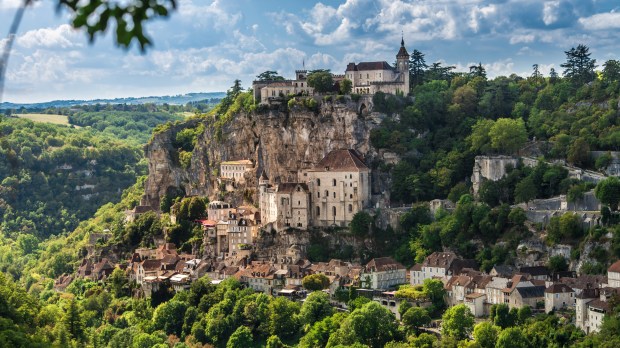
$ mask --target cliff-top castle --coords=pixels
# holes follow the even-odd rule
[[[409,55],[405,47],[404,39],[401,39],[401,45],[396,57],[396,67],[393,67],[385,61],[364,62],[356,63],[351,62],[347,66],[344,75],[332,75],[335,83],[340,82],[346,78],[352,82],[352,92],[358,94],[373,95],[378,92],[393,94],[407,93],[409,89]],[[287,95],[314,95],[314,88],[310,87],[307,82],[308,71],[304,69],[295,71],[295,80],[271,81],[253,81],[254,98],[264,104]]]

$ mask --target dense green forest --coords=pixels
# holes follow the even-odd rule
[[[152,245],[153,236],[161,236],[187,247],[200,234],[182,222],[172,226],[168,215],[145,214],[132,223],[124,224],[124,211],[136,205],[143,191],[144,177],[124,192],[120,202],[105,204],[87,221],[87,214],[64,220],[60,209],[50,210],[51,222],[33,215],[35,187],[58,180],[56,168],[71,160],[74,170],[89,170],[89,160],[107,161],[98,154],[108,148],[107,156],[118,156],[111,148],[125,149],[104,174],[117,170],[114,177],[128,175],[125,187],[144,171],[136,147],[112,138],[114,127],[131,125],[122,110],[83,110],[69,116],[91,130],[33,124],[23,120],[3,119],[3,185],[14,190],[2,189],[4,213],[27,212],[4,221],[21,222],[4,228],[0,240],[0,340],[8,346],[175,347],[448,347],[616,347],[620,345],[620,305],[612,300],[613,311],[605,318],[601,333],[586,335],[566,318],[554,315],[532,315],[528,308],[509,311],[507,306],[495,306],[487,322],[477,323],[464,305],[444,310],[442,285],[430,280],[420,287],[400,289],[399,296],[411,293],[433,299],[431,308],[401,307],[402,322],[385,309],[352,291],[340,291],[337,300],[348,303],[349,312],[336,312],[323,292],[314,292],[302,303],[255,293],[231,278],[216,286],[206,277],[192,284],[190,291],[175,294],[166,288],[147,300],[129,297],[134,286],[119,268],[103,283],[76,279],[63,294],[52,289],[56,277],[75,271],[90,234],[109,229],[113,236],[103,246],[117,246],[122,250]],[[586,231],[570,214],[553,218],[544,235],[548,246],[561,241],[575,246],[571,259],[577,260],[585,242],[594,243],[596,264],[584,266],[583,273],[602,273],[620,254],[620,228],[617,214],[620,182],[611,178],[596,186],[570,178],[565,168],[542,161],[535,167],[515,166],[500,182],[484,182],[476,199],[470,192],[474,156],[484,154],[516,154],[533,138],[550,146],[540,159],[557,160],[600,171],[606,164],[590,158],[590,150],[614,151],[620,149],[620,122],[617,103],[620,92],[620,63],[609,60],[598,71],[585,46],[568,51],[562,78],[554,71],[545,78],[534,65],[532,75],[488,78],[482,65],[472,66],[470,73],[456,73],[453,67],[425,63],[423,54],[415,50],[412,56],[412,96],[374,95],[374,110],[389,115],[370,135],[373,147],[400,155],[399,164],[371,163],[374,170],[391,175],[393,202],[413,205],[401,219],[399,229],[380,229],[369,213],[358,213],[349,230],[336,232],[373,240],[375,250],[331,249],[321,238],[312,238],[307,255],[314,262],[335,257],[365,261],[374,256],[391,255],[409,266],[433,252],[446,249],[457,251],[461,256],[475,258],[484,270],[516,259],[518,243],[542,228],[526,223],[526,211],[511,204],[563,194],[576,198],[593,187],[607,217],[604,225]],[[211,113],[201,116],[219,126],[231,121],[239,110],[261,112],[237,83]],[[452,212],[441,210],[431,217],[427,201],[445,197],[456,204]],[[187,220],[191,220],[191,205],[205,207],[198,199],[178,199],[167,207],[187,212]],[[179,150],[191,154],[196,131],[191,129],[181,133]],[[419,328],[433,319],[442,319],[441,339]],[[23,176],[19,170],[42,174],[22,185]],[[566,270],[567,264],[555,260],[548,265],[554,270]],[[327,98],[323,102],[347,102],[356,96]],[[70,230],[74,231],[45,239],[30,238]],[[295,107],[318,108],[310,103],[293,103]],[[142,128],[130,126],[126,136]],[[117,118],[124,119],[122,125],[110,121]],[[62,183],[74,190],[75,182]]]
[[[0,145],[0,214],[3,220],[0,226],[3,235],[15,237],[19,234],[28,234],[42,239],[52,235],[74,230],[79,221],[89,218],[102,204],[119,200],[121,191],[135,182],[137,176],[145,173],[146,167],[141,148],[95,131],[32,122],[28,120],[8,118],[1,118],[0,123],[0,131],[2,138]]]

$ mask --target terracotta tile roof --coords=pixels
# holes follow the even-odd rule
[[[422,264],[415,264],[408,270],[413,271],[421,271],[422,269]]]
[[[545,293],[552,293],[550,294],[559,293],[567,293],[574,292],[574,290],[568,286],[564,284],[560,283],[555,283],[545,289]]]
[[[620,260],[619,260],[614,263],[608,268],[608,272],[611,272],[620,273]]]
[[[313,169],[315,171],[353,171],[370,170],[365,164],[361,156],[357,151],[350,149],[341,149],[337,150],[333,150],[326,155]]]

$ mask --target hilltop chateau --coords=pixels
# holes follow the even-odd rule
[[[396,57],[396,66],[393,67],[385,61],[364,62],[356,63],[352,62],[348,64],[343,75],[333,75],[334,82],[338,83],[346,79],[352,81],[352,92],[358,94],[373,95],[377,92],[382,92],[392,94],[407,94],[409,89],[409,55],[405,47],[404,39],[401,39],[401,45]],[[295,80],[271,81],[253,81],[254,98],[264,104],[288,95],[314,95],[314,89],[307,84],[308,71],[304,69],[295,71]]]

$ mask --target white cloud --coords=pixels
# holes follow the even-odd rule
[[[558,20],[558,12],[560,8],[560,1],[549,1],[544,3],[543,14],[543,21],[546,25],[550,25],[554,23]]]
[[[80,52],[74,51],[65,52],[61,54],[52,53],[49,51],[37,49],[32,54],[20,57],[19,62],[13,68],[8,70],[7,75],[7,81],[18,84],[31,84],[48,83],[53,84],[76,83],[84,84],[93,82],[97,75],[96,70],[92,69],[70,66],[69,62],[78,62],[82,61],[84,57]]]
[[[579,19],[579,22],[584,29],[589,30],[597,30],[616,29],[620,29],[620,12],[611,12],[607,13],[602,13],[596,14],[592,16]]]
[[[55,28],[42,28],[28,31],[17,38],[16,43],[21,46],[27,48],[43,47],[50,48],[69,48],[81,45],[74,42],[78,39],[78,33],[68,24],[63,24]]]
[[[203,6],[194,4],[193,0],[181,0],[178,5],[178,12],[182,19],[189,21],[196,27],[211,27],[215,29],[224,31],[236,25],[242,17],[241,13],[230,13],[225,10],[222,5],[222,1],[218,0],[213,0],[209,5]]]
[[[23,4],[23,1],[21,0],[3,0],[1,1],[0,2],[0,10],[11,9],[15,9],[19,7]]]
[[[517,35],[512,35],[510,39],[510,44],[526,43],[530,43],[534,41],[536,37],[535,36],[534,34],[515,34]]]

